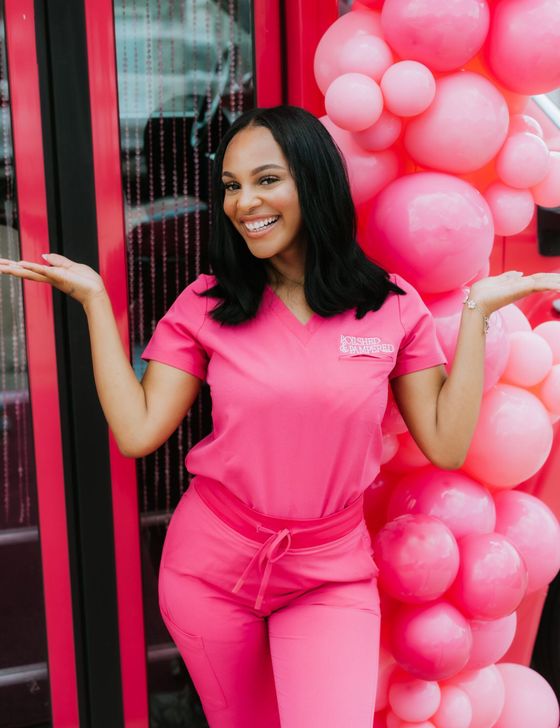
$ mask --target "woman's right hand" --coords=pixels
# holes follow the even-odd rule
[[[59,254],[49,253],[45,258],[51,265],[40,264],[22,260],[16,261],[0,258],[0,273],[7,274],[24,279],[47,283],[73,298],[84,305],[94,298],[105,294],[105,287],[101,276],[89,266],[75,262]]]

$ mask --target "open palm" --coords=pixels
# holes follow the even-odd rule
[[[490,315],[493,311],[533,293],[541,291],[554,290],[560,291],[560,273],[536,273],[526,276],[520,271],[506,271],[500,275],[487,277],[476,281],[470,288],[470,297],[476,301],[486,315]]]

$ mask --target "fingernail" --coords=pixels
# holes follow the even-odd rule
[[[45,253],[41,254],[41,258],[42,257],[45,259],[47,259],[50,254],[48,253]]]

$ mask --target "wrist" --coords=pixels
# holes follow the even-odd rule
[[[105,303],[109,301],[108,293],[105,288],[94,291],[92,291],[86,296],[82,302],[82,305],[86,313],[90,310],[97,305]]]
[[[476,313],[482,317],[483,331],[484,335],[488,334],[489,326],[489,320],[490,312],[487,312],[484,306],[476,297],[476,292],[473,296],[472,291],[467,290],[463,302],[464,308]]]

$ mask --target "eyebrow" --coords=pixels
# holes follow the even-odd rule
[[[252,170],[251,175],[254,175],[266,169],[272,168],[285,169],[280,165],[269,163],[270,164],[265,164],[258,167]],[[221,176],[225,176],[233,178],[236,176],[229,171],[223,171]]]

